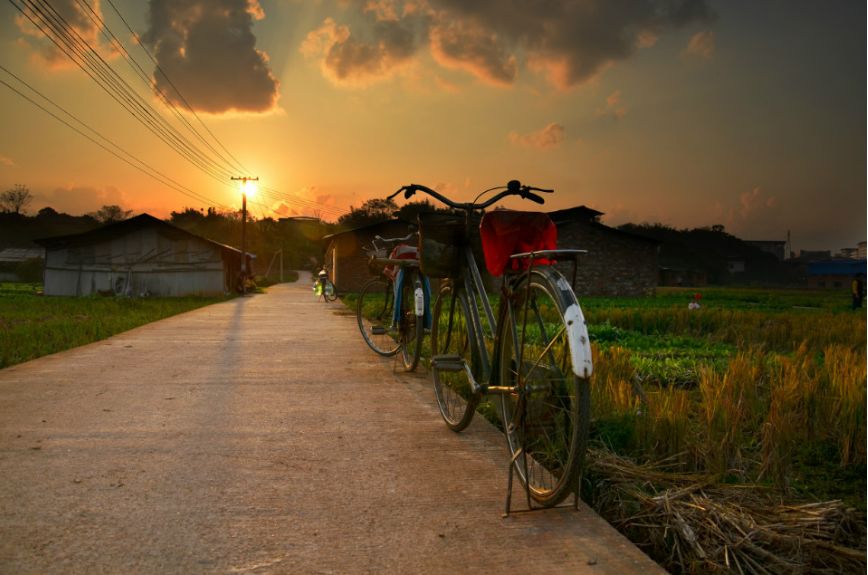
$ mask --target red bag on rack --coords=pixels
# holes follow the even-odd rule
[[[480,231],[484,256],[488,271],[495,277],[501,276],[506,270],[519,271],[530,266],[530,258],[512,259],[508,256],[518,253],[557,249],[557,228],[546,213],[497,210],[485,214],[480,224]],[[534,265],[549,265],[555,262],[546,258],[534,258]]]

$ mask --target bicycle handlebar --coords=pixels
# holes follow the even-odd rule
[[[412,184],[401,187],[386,199],[392,199],[403,191],[405,199],[409,199],[418,191],[428,194],[449,207],[468,211],[484,209],[499,201],[503,198],[512,195],[516,195],[543,205],[546,200],[533,192],[552,193],[553,189],[545,189],[521,184],[518,180],[510,180],[505,187],[506,189],[485,202],[478,203],[472,202],[455,202],[427,186],[416,184]]]

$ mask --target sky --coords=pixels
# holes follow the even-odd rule
[[[740,0],[11,0],[0,6],[0,191],[24,184],[34,196],[29,214],[46,206],[76,215],[110,204],[163,217],[186,208],[240,209],[241,195],[235,177],[258,177],[259,190],[248,201],[254,218],[313,214],[328,220],[410,183],[426,184],[459,201],[471,201],[482,190],[514,180],[556,190],[545,202],[550,211],[584,204],[603,213],[604,224],[657,222],[680,228],[720,225],[739,238],[784,241],[790,231],[793,250],[849,248],[866,239],[866,15],[863,1]],[[507,208],[537,209],[513,199]]]

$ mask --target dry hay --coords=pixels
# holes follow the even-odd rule
[[[865,515],[836,501],[795,505],[783,504],[762,487],[719,484],[707,476],[670,472],[665,464],[639,465],[605,450],[590,450],[587,478],[594,492],[594,507],[615,526],[670,571],[685,573],[729,572],[743,574],[866,573]]]

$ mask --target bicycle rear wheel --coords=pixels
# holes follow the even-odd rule
[[[327,282],[324,291],[324,296],[327,301],[334,301],[338,298],[336,289],[333,283],[327,280]]]
[[[579,377],[574,373],[565,317],[569,308],[578,303],[569,285],[555,269],[541,267],[524,276],[513,288],[514,296],[501,315],[498,362],[499,385],[515,387],[513,393],[501,396],[502,417],[510,451],[514,458],[515,470],[535,501],[544,506],[554,506],[578,488],[588,436],[590,401],[588,379]]]
[[[384,356],[393,356],[400,349],[400,343],[395,335],[394,331],[390,329],[393,319],[394,300],[393,283],[382,278],[373,278],[363,288],[358,297],[356,314],[358,326],[364,340],[373,351]]]
[[[406,371],[414,371],[418,365],[421,353],[421,347],[424,336],[424,318],[415,316],[415,285],[419,274],[405,267],[401,289],[401,308],[399,329],[400,333],[401,351],[402,362]]]
[[[432,358],[439,356],[457,356],[473,369],[473,325],[468,321],[469,311],[466,295],[461,291],[455,289],[451,283],[443,283],[433,310],[433,321],[431,335]],[[450,371],[436,369],[436,362],[432,369],[435,394],[441,414],[448,427],[454,431],[461,431],[470,424],[481,396],[473,392],[465,371]]]

